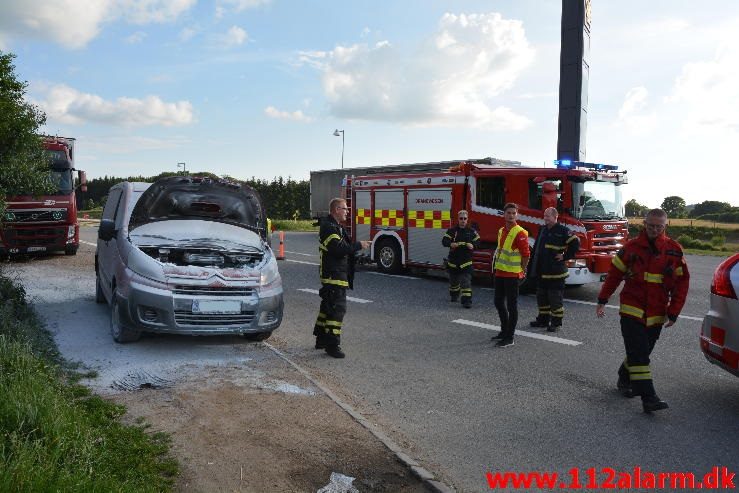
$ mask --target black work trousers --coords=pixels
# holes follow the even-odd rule
[[[626,358],[618,370],[619,380],[624,383],[630,382],[633,394],[645,397],[656,396],[650,366],[650,356],[661,333],[661,326],[647,328],[644,324],[633,318],[622,316],[620,321],[622,334],[626,353]]]
[[[501,326],[501,336],[505,339],[513,338],[518,319],[518,310],[517,305],[519,289],[519,278],[496,276],[494,280],[494,303],[499,315]]]
[[[451,268],[449,270],[449,291],[452,301],[456,301],[461,296],[461,303],[464,305],[471,304],[472,298],[472,290],[471,286],[472,276],[472,268],[463,269]]]
[[[561,327],[564,314],[563,302],[564,288],[564,282],[558,280],[554,282],[545,280],[539,279],[536,294],[538,309],[537,321],[543,324],[550,324],[554,327]]]
[[[343,321],[346,311],[346,288],[339,286],[328,284],[324,284],[319,291],[321,302],[318,316],[314,327],[313,334],[317,337],[317,341],[324,343],[326,347],[339,346],[342,332]]]

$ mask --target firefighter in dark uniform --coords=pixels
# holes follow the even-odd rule
[[[536,319],[529,324],[533,327],[545,328],[550,332],[556,332],[562,325],[564,315],[563,300],[565,281],[569,274],[568,269],[565,262],[573,258],[579,249],[579,239],[563,225],[557,222],[558,212],[555,208],[551,207],[544,210],[545,227],[540,228],[536,243],[533,265],[529,266],[529,276],[537,280],[537,295],[538,315]]]
[[[662,209],[652,209],[647,215],[644,222],[644,229],[637,238],[628,241],[612,260],[612,264],[598,296],[597,317],[605,317],[605,305],[622,281],[626,281],[620,295],[620,322],[626,356],[618,371],[617,389],[626,397],[641,396],[644,412],[650,412],[668,408],[668,404],[658,397],[654,388],[650,365],[650,357],[663,327],[672,327],[685,303],[689,285],[689,274],[681,246],[665,235],[667,216]]]
[[[354,256],[357,251],[370,246],[370,241],[352,242],[347,232],[342,226],[346,219],[349,210],[344,199],[336,198],[329,203],[329,216],[321,219],[319,237],[320,277],[322,286],[319,292],[321,303],[313,333],[316,337],[315,349],[324,349],[333,358],[344,358],[345,354],[340,347],[343,319],[346,312],[346,288],[353,289]]]
[[[449,275],[449,290],[451,301],[455,302],[461,298],[462,305],[466,308],[471,308],[472,294],[471,283],[473,270],[472,263],[472,254],[475,248],[479,247],[480,236],[474,229],[468,226],[469,216],[467,210],[459,210],[458,215],[458,225],[447,230],[442,239],[443,246],[450,248],[447,263]]]

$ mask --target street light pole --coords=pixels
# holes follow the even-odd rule
[[[176,164],[179,170],[180,167],[182,167],[184,176],[185,175],[187,175],[186,168],[186,163],[184,162],[180,162]]]
[[[333,134],[333,135],[338,137],[340,133],[341,134],[342,140],[342,144],[341,163],[341,167],[343,170],[344,156],[344,130],[340,130],[336,129]]]

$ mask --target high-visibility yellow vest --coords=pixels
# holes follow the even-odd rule
[[[520,251],[513,249],[513,242],[521,231],[528,237],[527,231],[519,225],[515,225],[509,232],[503,244],[501,246],[501,238],[505,227],[501,227],[498,232],[498,247],[497,249],[494,270],[519,274],[523,271],[521,264],[522,257]]]

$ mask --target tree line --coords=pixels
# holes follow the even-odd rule
[[[739,207],[735,207],[727,202],[715,201],[707,200],[689,207],[683,198],[676,196],[669,196],[664,199],[660,207],[667,213],[669,218],[687,218],[709,220],[730,223],[739,223]],[[625,203],[626,215],[629,217],[643,217],[650,208],[640,203],[635,199],[631,199]]]
[[[222,179],[250,186],[258,192],[261,197],[269,217],[275,219],[310,219],[310,186],[307,180],[296,181],[291,178],[276,177],[271,180],[261,179],[253,177],[246,180],[237,179],[227,175],[219,177],[209,172],[187,173],[191,176],[202,176],[217,179]],[[88,210],[104,206],[110,187],[122,181],[153,182],[160,178],[177,175],[177,172],[164,172],[157,175],[148,177],[142,176],[117,177],[109,176],[88,180],[86,193],[81,194],[80,203],[81,208]]]

